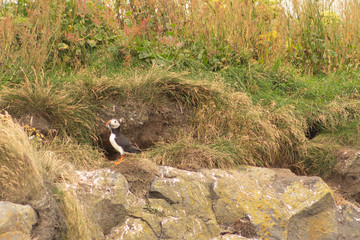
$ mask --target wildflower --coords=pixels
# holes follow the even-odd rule
[[[9,124],[12,119],[12,118],[8,112],[4,110],[1,112],[0,113],[0,121],[6,124]]]
[[[323,11],[321,14],[321,20],[324,25],[339,25],[341,23],[341,19],[339,15],[333,11],[329,10],[327,11]]]

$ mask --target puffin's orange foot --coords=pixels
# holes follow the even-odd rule
[[[123,160],[125,157],[125,155],[122,155],[120,159],[113,163],[116,165],[120,164]]]

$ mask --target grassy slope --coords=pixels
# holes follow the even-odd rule
[[[96,77],[96,69],[60,78],[63,84],[58,86],[59,77],[51,75],[40,79],[28,80],[27,84],[18,88],[6,87],[1,92],[2,106],[15,116],[20,116],[26,112],[43,116],[51,122],[51,126],[61,136],[48,147],[59,153],[65,153],[61,149],[78,141],[92,145],[97,141],[97,131],[94,127],[99,120],[95,113],[115,99],[120,102],[125,101],[141,104],[146,103],[155,108],[163,103],[164,98],[170,99],[188,114],[189,118],[184,129],[174,127],[174,134],[170,141],[157,143],[155,147],[147,153],[159,163],[190,169],[197,169],[201,167],[228,167],[244,164],[273,167],[287,167],[298,173],[305,174],[328,174],[332,165],[332,152],[341,145],[355,145],[357,141],[358,101],[358,73],[345,73],[322,76],[301,76],[291,69],[280,66],[271,67],[255,64],[249,67],[242,67],[216,72],[200,70],[191,72],[180,71],[176,68],[151,67],[140,70],[135,68],[124,71],[108,71],[106,77]],[[97,152],[85,150],[88,144],[83,144],[84,151],[75,146],[70,149],[92,153],[88,160],[78,160],[68,152],[68,157],[74,163],[78,162],[78,166],[93,166],[90,159],[101,157]],[[335,139],[333,144],[327,144],[331,139]]]

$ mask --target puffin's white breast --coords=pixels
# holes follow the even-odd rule
[[[112,146],[122,155],[124,154],[124,152],[123,148],[116,143],[115,138],[116,137],[114,133],[111,133],[110,137],[109,139]]]

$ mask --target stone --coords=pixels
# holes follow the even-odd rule
[[[22,232],[16,231],[14,232],[9,232],[2,234],[0,234],[0,240],[29,240],[31,239],[29,235]]]
[[[243,237],[239,235],[233,234],[224,234],[226,235],[222,235],[218,237],[213,238],[210,240],[254,240],[254,238],[249,238]]]
[[[344,148],[340,148],[336,154],[336,158],[337,162],[331,175],[327,181],[336,188],[338,188],[340,193],[348,200],[360,204],[360,151],[356,149]]]
[[[118,227],[112,229],[111,233],[107,235],[105,239],[110,240],[137,240],[141,239],[152,240],[158,240],[158,238],[154,233],[153,231],[146,222],[140,219],[131,217],[126,220],[124,224]]]
[[[228,240],[242,239],[296,240],[329,239],[340,240],[360,238],[360,211],[354,206],[348,205],[336,206],[332,191],[320,177],[297,176],[286,169],[273,169],[244,166],[236,170],[204,169],[198,172],[186,171],[164,166],[157,166],[158,174],[149,187],[149,192],[145,198],[137,197],[129,191],[129,185],[123,175],[114,169],[100,169],[93,171],[78,171],[78,181],[64,186],[64,190],[69,189],[76,192],[76,197],[83,207],[85,214],[100,234],[94,235],[94,239],[161,239]]]
[[[216,221],[215,215],[212,209],[212,201],[210,189],[211,179],[206,178],[201,172],[193,172],[167,167],[159,167],[160,176],[155,178],[150,188],[149,197],[155,199],[164,199],[167,203],[166,218],[161,221],[164,236],[174,239],[203,238],[208,239],[220,234],[220,229]],[[188,234],[181,229],[188,229],[189,234]]]
[[[360,239],[360,209],[352,205],[347,204],[343,204],[345,205],[338,206],[337,216],[338,222],[338,226],[337,230],[338,232],[338,236],[337,240],[359,239]]]
[[[38,219],[36,211],[32,207],[28,205],[24,205],[16,204],[10,202],[2,201],[0,204],[0,239],[30,239],[31,233],[33,226],[37,223]]]
[[[336,218],[335,203],[330,189],[319,177],[300,177],[293,174],[288,170],[282,169],[274,169],[250,167],[245,167],[240,170],[202,170],[203,174],[214,180],[212,187],[215,196],[214,211],[218,222],[225,227],[233,225],[237,219],[247,216],[256,229],[257,234],[260,238],[273,239],[314,239],[312,238],[307,238],[308,231],[312,232],[309,236],[317,236],[317,239],[328,239],[337,233],[327,233],[322,227],[331,227],[331,229],[336,229]],[[297,225],[302,226],[297,228],[296,235],[291,228]],[[316,228],[320,225],[320,229]]]
[[[95,239],[102,239],[102,236],[109,234],[113,228],[123,224],[128,218],[129,210],[134,211],[137,202],[142,202],[139,206],[140,210],[144,204],[144,201],[138,199],[129,191],[128,184],[123,175],[111,169],[100,169],[92,171],[76,171],[78,181],[72,184],[60,185],[63,190],[74,190],[76,194],[76,198],[82,205],[85,215],[92,224],[96,231],[92,231]]]

